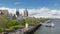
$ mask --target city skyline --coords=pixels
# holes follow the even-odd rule
[[[42,17],[48,17],[55,18],[53,17],[58,18],[60,18],[60,3],[59,5],[60,1],[60,0],[0,0],[0,9],[8,9],[10,11],[8,12],[15,13],[16,12],[16,8],[19,8],[19,11],[23,13],[23,12],[26,7],[29,13],[29,16]]]

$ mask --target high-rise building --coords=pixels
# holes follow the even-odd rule
[[[16,19],[19,20],[23,20],[23,18],[22,14],[19,13],[19,9],[16,9],[16,15],[14,17],[16,16]]]
[[[8,10],[0,10],[0,14],[5,15],[7,14]]]
[[[16,9],[16,15],[19,16],[20,14],[19,13],[19,9]]]
[[[24,11],[24,17],[28,17],[28,10],[26,8]]]

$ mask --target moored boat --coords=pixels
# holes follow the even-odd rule
[[[54,27],[54,24],[52,22],[51,24],[47,24],[44,26],[49,27]]]

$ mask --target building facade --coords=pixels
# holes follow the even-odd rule
[[[8,11],[9,10],[0,10],[0,14],[2,15],[6,15]]]
[[[24,11],[24,17],[28,17],[28,10],[26,8]]]
[[[20,9],[16,9],[16,15],[19,16],[20,15],[19,10]]]
[[[23,18],[22,14],[19,13],[19,9],[16,9],[16,15],[15,15],[17,20],[23,20]]]

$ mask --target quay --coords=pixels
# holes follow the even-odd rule
[[[41,25],[42,24],[37,24],[33,26],[27,29],[27,31],[25,28],[24,34],[33,34]]]
[[[32,34],[42,25],[39,23],[37,23],[32,26],[27,27],[29,28],[20,28],[7,31],[2,33],[3,34]]]
[[[22,28],[17,28],[10,30],[6,30],[8,31],[1,33],[4,34],[33,34],[41,25],[42,27],[42,22],[38,23],[36,23],[28,26],[28,28],[24,27]],[[43,22],[45,23],[52,22],[49,20],[45,21],[47,22]]]

